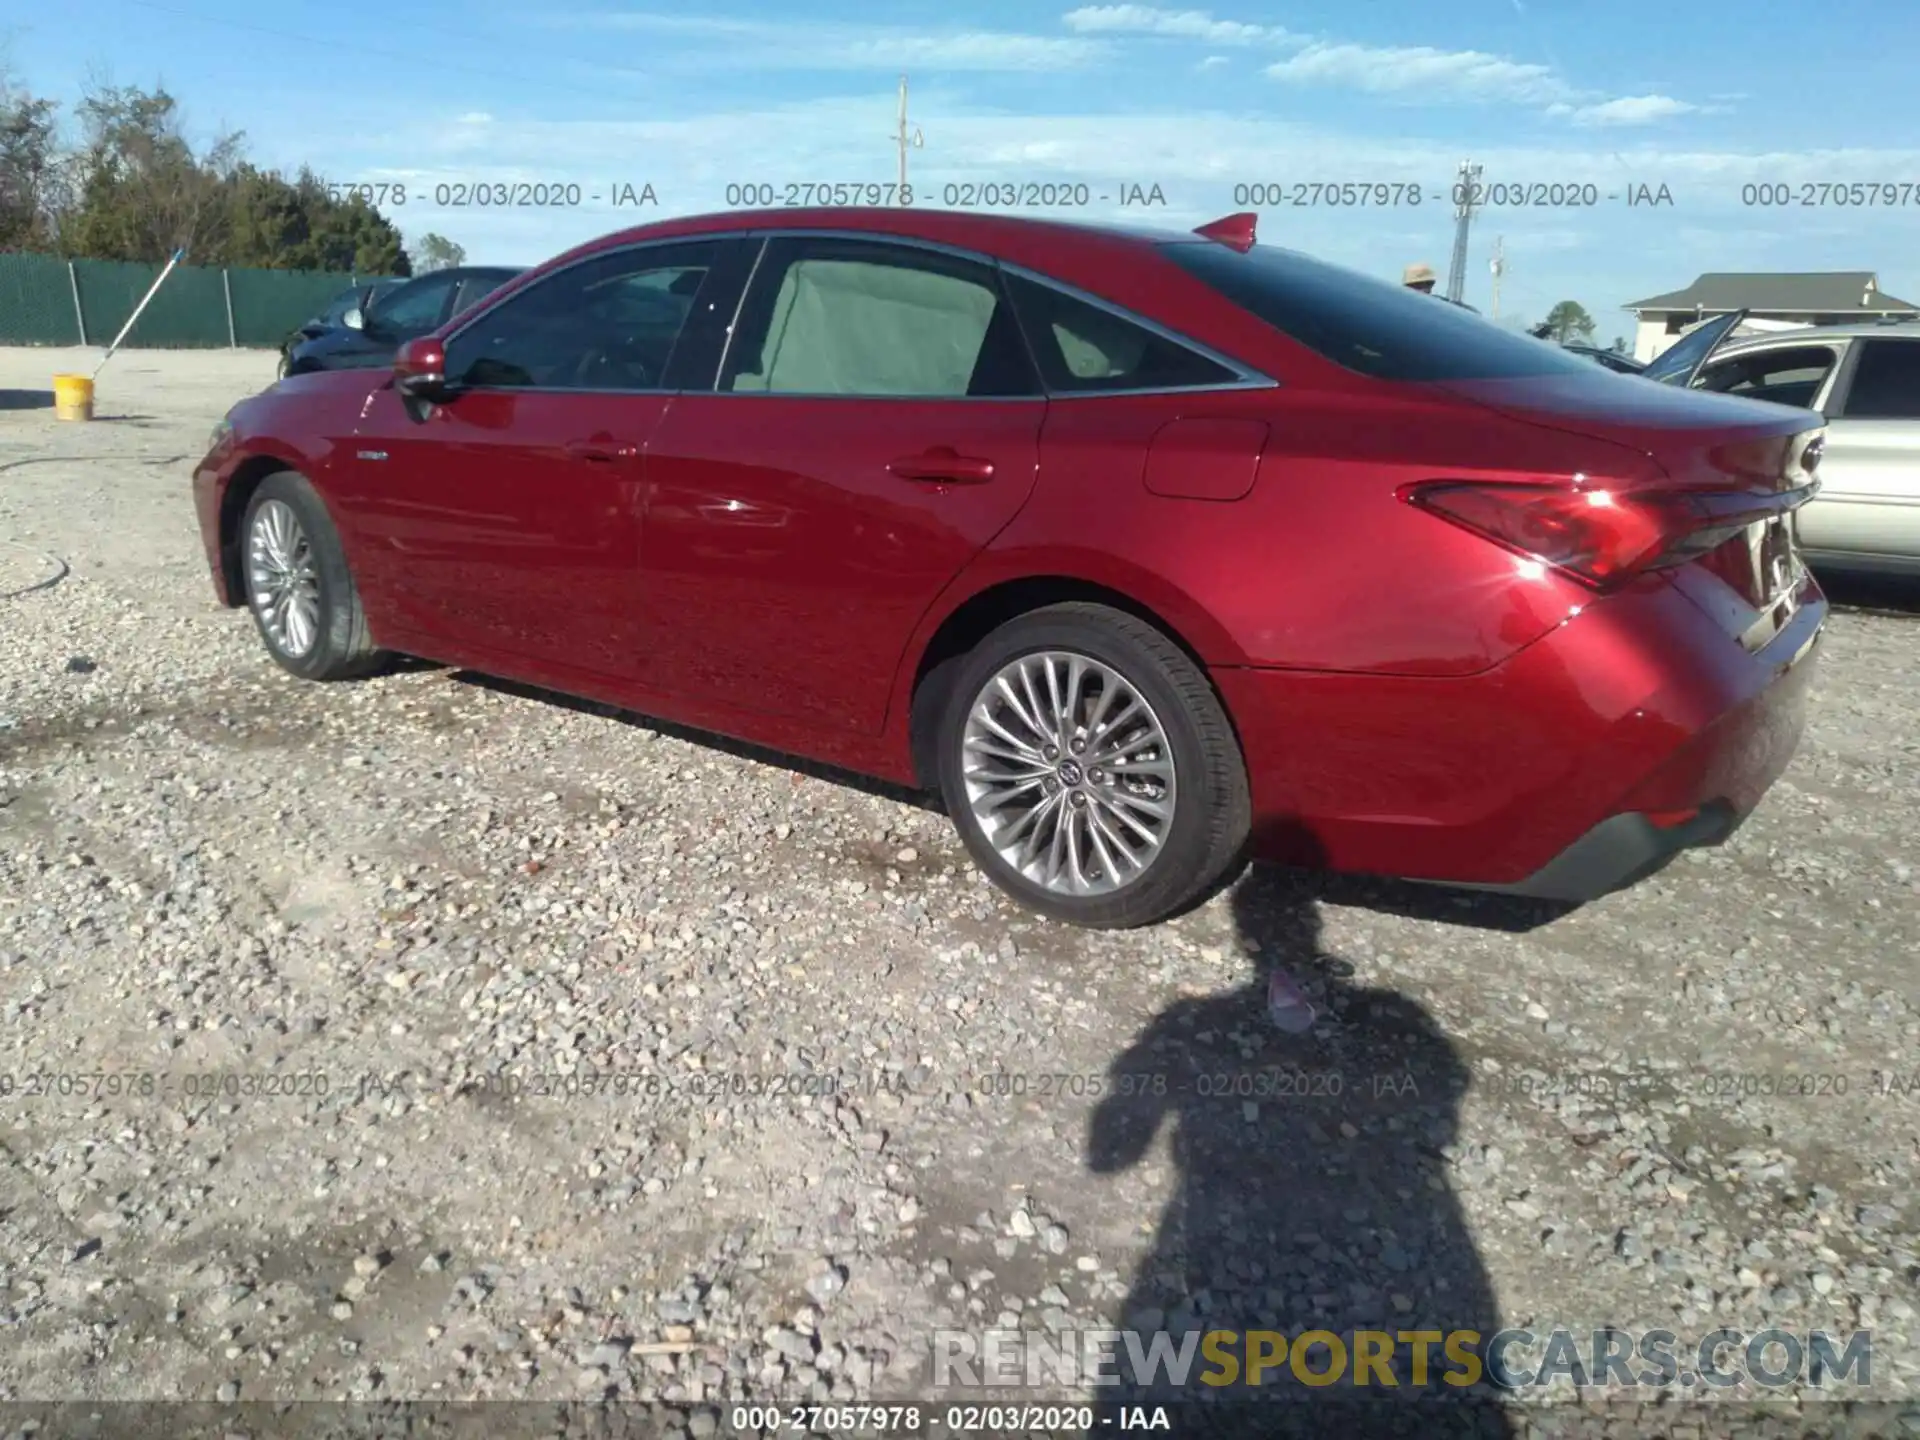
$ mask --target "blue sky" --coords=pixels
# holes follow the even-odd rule
[[[486,0],[455,6],[342,10],[315,0],[69,0],[4,30],[11,68],[33,90],[70,99],[88,77],[171,88],[197,136],[242,128],[256,162],[313,168],[337,182],[405,183],[408,203],[387,209],[410,239],[435,229],[463,244],[471,260],[532,263],[588,237],[654,217],[724,208],[729,184],[892,181],[897,76],[911,76],[912,182],[924,198],[984,182],[1084,185],[1092,204],[1058,213],[1192,225],[1236,209],[1236,185],[1358,185],[1347,208],[1319,203],[1266,208],[1260,236],[1386,276],[1423,259],[1445,275],[1454,231],[1446,192],[1463,157],[1480,162],[1486,184],[1555,188],[1585,205],[1492,204],[1475,219],[1467,270],[1467,300],[1489,311],[1494,241],[1505,255],[1501,318],[1535,320],[1562,297],[1585,304],[1605,341],[1631,332],[1623,302],[1684,285],[1705,270],[1871,269],[1890,293],[1920,302],[1920,107],[1912,102],[1920,7],[1883,0],[1829,0],[1816,11],[1715,0],[1460,0],[1444,7],[1401,0],[1209,8],[908,0],[887,8],[724,0],[700,10],[565,1],[543,9]],[[581,206],[487,210],[435,206],[438,188],[478,180],[579,184]],[[1904,187],[1899,207],[1797,203],[1854,181]],[[1124,212],[1097,197],[1157,186],[1166,204]],[[621,184],[653,187],[658,209],[611,206]],[[1752,185],[1782,185],[1791,205],[1743,204]],[[1642,186],[1672,202],[1629,208],[1624,196]]]

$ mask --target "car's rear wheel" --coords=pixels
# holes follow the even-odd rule
[[[265,478],[248,502],[239,539],[245,598],[270,656],[285,669],[305,679],[334,680],[359,677],[377,669],[389,658],[372,644],[364,611],[336,531],[319,495],[303,477],[286,470]]]
[[[1202,670],[1169,637],[1132,615],[1101,605],[1073,601],[1027,613],[994,630],[961,664],[951,690],[939,741],[940,781],[947,808],[971,854],[995,883],[1026,906],[1059,920],[1095,929],[1151,924],[1183,909],[1216,884],[1245,844],[1251,819],[1243,757],[1224,709]]]

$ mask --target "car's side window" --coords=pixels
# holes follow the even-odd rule
[[[1704,367],[1694,388],[1811,409],[1839,357],[1837,350],[1827,345],[1774,348],[1747,355],[1732,356]]]
[[[456,282],[455,277],[431,276],[375,300],[373,316],[381,330],[401,334],[424,334],[436,328],[443,317],[452,290]]]
[[[684,323],[718,253],[717,241],[690,241],[609,253],[567,268],[512,296],[453,337],[447,349],[448,380],[463,388],[624,391],[660,390]]]
[[[768,245],[748,295],[719,380],[720,391],[878,398],[973,398],[1035,396],[1040,392],[1016,322],[993,267],[961,257],[882,241],[810,236],[776,239]]]
[[[1920,339],[1873,338],[1867,340],[1859,357],[1840,413],[1846,419],[1920,419]]]
[[[500,288],[506,283],[505,279],[494,277],[472,276],[462,280],[451,311],[451,315],[460,315],[472,308],[488,295]]]
[[[1090,393],[1152,389],[1208,388],[1236,384],[1242,377],[1226,366],[1103,307],[1017,274],[1008,274],[1007,282],[1048,390],[1061,393]]]

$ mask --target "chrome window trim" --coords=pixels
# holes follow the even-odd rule
[[[580,267],[613,257],[675,245],[722,242],[744,232],[704,232],[690,235],[651,238],[592,252],[550,271],[531,284],[506,295],[485,297],[442,341],[443,348],[452,346],[465,332],[504,305]],[[563,395],[672,395],[709,393],[662,387],[640,388],[598,388],[535,386],[474,386],[463,389],[460,393]],[[734,316],[728,325],[728,345],[738,313],[738,300]],[[751,274],[757,272],[760,256],[757,252]],[[743,285],[741,299],[747,293]]]
[[[881,231],[772,226],[644,239],[581,256],[507,295],[488,295],[441,342],[448,347],[501,306],[579,267],[613,257],[676,245],[751,240],[760,242],[726,328],[726,336],[712,386],[705,389],[475,386],[475,392],[499,394],[675,395],[684,394],[827,400],[1020,403],[1175,395],[1200,395],[1280,388],[1281,382],[1200,342],[1125,307],[1050,276],[976,250],[939,241]],[[730,357],[744,303],[760,271],[771,239],[812,238],[859,241],[921,250],[963,260],[1021,278],[1101,310],[1193,352],[1235,374],[1236,380],[1206,385],[1137,387],[1124,389],[1053,391],[1040,376],[1041,393],[1031,396],[912,396],[850,395],[840,392],[789,392],[721,391],[716,387]]]

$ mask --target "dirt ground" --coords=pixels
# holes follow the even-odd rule
[[[190,505],[187,475],[228,404],[272,379],[272,354],[124,352],[102,374],[93,424],[56,423],[48,378],[95,353],[0,350],[0,641],[0,1400],[582,1399],[616,1395],[683,1406],[682,1434],[712,1434],[732,1401],[928,1397],[935,1332],[1230,1329],[1673,1330],[1684,1362],[1710,1331],[1871,1332],[1871,1379],[1825,1393],[1907,1400],[1919,1375],[1915,1173],[1920,1164],[1920,602],[1886,586],[1832,618],[1807,739],[1788,775],[1731,843],[1569,915],[1433,889],[1257,869],[1197,913],[1142,933],[1082,934],[1029,918],[981,882],[942,817],[916,798],[472,674],[416,665],[352,686],[302,685],[271,665],[244,613],[215,606]],[[1302,1036],[1269,1023],[1263,977],[1277,965],[1304,985],[1322,1018]],[[1519,1413],[1572,1394],[1560,1381],[1507,1396]],[[1085,1396],[1058,1385],[1006,1397]]]

